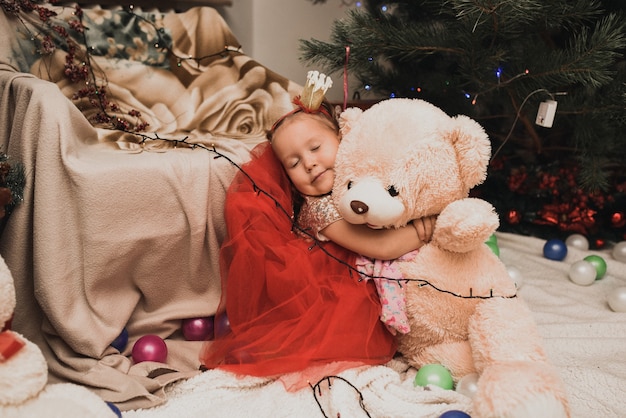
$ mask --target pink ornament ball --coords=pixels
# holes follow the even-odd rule
[[[190,318],[182,320],[182,331],[186,340],[191,341],[197,341],[212,340],[214,337],[214,317],[199,317],[197,318]]]
[[[132,357],[134,362],[138,363],[146,361],[165,363],[167,358],[168,352],[167,346],[165,342],[160,336],[149,334],[139,338],[135,343],[132,349]]]

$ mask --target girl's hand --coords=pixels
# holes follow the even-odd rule
[[[431,240],[434,229],[437,215],[430,216],[421,218],[411,221],[417,233],[419,238],[422,242],[427,243]]]

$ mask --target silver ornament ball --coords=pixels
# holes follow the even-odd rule
[[[515,283],[516,289],[520,289],[524,281],[524,279],[521,270],[515,266],[507,266],[507,271],[510,277],[513,281]]]
[[[590,285],[595,281],[597,273],[595,266],[589,262],[585,260],[579,260],[571,265],[569,271],[569,276],[570,280],[574,283],[582,286],[586,286]]]
[[[568,236],[565,242],[567,246],[581,250],[586,251],[589,249],[589,242],[585,236],[581,234],[573,234]]]
[[[618,243],[613,247],[612,254],[613,258],[621,262],[626,263],[626,241],[622,241]]]
[[[618,287],[612,291],[609,295],[607,300],[610,308],[616,312],[626,312],[626,287]]]
[[[455,390],[459,393],[471,398],[475,396],[478,386],[477,384],[478,380],[478,375],[475,373],[471,373],[466,375],[459,379],[456,386]]]

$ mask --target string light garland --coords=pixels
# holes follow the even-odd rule
[[[528,94],[524,99],[520,105],[516,113],[516,116],[513,122],[509,131],[504,139],[496,150],[491,157],[491,162],[494,159],[507,142],[511,136],[516,125],[521,115],[522,110],[524,106],[531,97],[538,93],[544,92],[554,99],[555,95],[566,95],[566,92],[562,92],[552,93],[542,87],[533,91]],[[472,103],[476,100],[477,95]]]
[[[40,55],[50,55],[57,49],[50,35],[39,33],[32,33],[25,22],[19,17],[19,13],[36,11],[41,22],[65,41],[67,48],[64,73],[69,80],[75,83],[85,82],[85,87],[77,91],[71,98],[76,101],[84,100],[100,110],[92,122],[107,125],[110,129],[124,132],[136,136],[141,146],[149,141],[162,141],[170,144],[175,148],[201,149],[214,154],[216,158],[224,158],[250,181],[257,195],[270,199],[281,213],[290,219],[293,231],[312,241],[311,250],[317,247],[327,255],[348,268],[351,273],[357,274],[361,282],[364,278],[394,280],[400,285],[415,282],[420,287],[428,287],[451,296],[466,299],[487,299],[495,297],[516,298],[517,294],[507,295],[494,295],[491,289],[488,295],[474,295],[471,287],[465,295],[440,288],[424,279],[405,278],[399,279],[363,273],[350,264],[330,253],[320,241],[309,231],[298,225],[291,215],[291,211],[281,205],[279,201],[264,189],[258,186],[253,178],[238,164],[225,154],[219,151],[215,144],[190,143],[187,136],[180,139],[161,138],[156,132],[150,135],[143,133],[149,126],[141,117],[141,113],[134,109],[127,110],[125,114],[136,119],[134,124],[112,113],[124,113],[122,109],[109,98],[108,81],[105,72],[99,68],[92,58],[93,48],[89,46],[85,31],[88,29],[83,20],[83,12],[79,5],[75,5],[74,16],[68,23],[69,28],[77,34],[80,42],[76,41],[64,27],[52,21],[57,15],[54,11],[28,1],[20,1],[0,0],[0,5],[6,12],[16,16],[29,33]],[[194,62],[199,68],[203,60],[219,56],[242,53],[241,46],[225,45],[222,50],[198,57],[177,55],[172,47],[163,38],[163,28],[158,28],[155,23],[136,13],[132,5],[124,10],[154,28],[157,40],[152,47],[165,51],[176,60],[176,65],[180,67],[185,62]],[[360,407],[367,416],[372,417],[365,406],[362,392],[353,384],[343,377],[332,375],[323,377],[315,385],[310,385],[315,400],[324,417],[328,417],[320,400],[322,393],[322,385],[326,383],[329,390],[338,382],[343,382],[356,392]],[[350,52],[349,47],[345,51],[347,60]],[[347,91],[347,81],[343,88]],[[57,2],[49,1],[53,6]]]
[[[331,254],[315,236],[300,227],[292,218],[289,211],[267,192],[258,186],[245,170],[226,155],[218,151],[214,144],[209,147],[198,143],[188,143],[188,136],[181,139],[160,138],[157,132],[153,137],[142,133],[149,125],[141,119],[141,113],[133,108],[126,113],[139,121],[135,124],[109,113],[121,111],[120,107],[108,98],[106,73],[100,69],[96,75],[96,66],[92,59],[85,32],[88,28],[83,23],[83,11],[79,5],[74,6],[73,18],[69,22],[69,27],[79,34],[84,50],[71,36],[62,23],[52,20],[58,15],[55,11],[27,0],[0,0],[0,5],[7,13],[16,16],[30,34],[34,42],[40,41],[43,50],[39,49],[40,53],[51,54],[56,49],[50,36],[32,33],[19,14],[24,13],[37,12],[41,22],[65,41],[68,47],[64,74],[73,82],[85,81],[86,88],[79,90],[72,99],[77,100],[85,98],[94,106],[102,111],[95,116],[95,122],[107,124],[110,129],[117,130],[138,136],[142,145],[147,141],[164,141],[173,144],[174,148],[181,146],[193,149],[202,148],[215,154],[219,158],[225,158],[249,179],[258,195],[264,195],[272,200],[280,211],[291,220],[293,230],[313,241],[312,249],[317,246],[326,254],[359,275],[359,281],[364,278],[394,280],[400,285],[416,281],[420,287],[430,287],[437,291],[465,299],[486,299],[495,297],[513,298],[517,295],[494,295],[491,290],[488,295],[474,295],[471,288],[465,295],[442,289],[423,279],[403,278],[399,279],[362,273],[355,267]],[[197,57],[176,55],[175,51],[163,40],[163,28],[159,28],[150,20],[135,13],[133,5],[123,11],[136,17],[153,28],[157,39],[153,47],[164,50],[177,59],[179,64],[185,61],[194,61],[199,65],[202,60],[227,54],[241,53],[241,46],[236,47],[227,45],[221,51]],[[49,0],[50,5],[55,5],[57,1]],[[346,49],[346,61],[349,55],[349,49]],[[102,82],[98,83],[99,76]]]
[[[215,144],[207,145],[187,142],[188,137],[177,139],[160,138],[156,132],[153,137],[141,134],[148,126],[141,118],[141,113],[133,109],[126,112],[129,116],[137,118],[138,122],[133,125],[109,112],[120,112],[119,107],[108,99],[108,95],[106,74],[93,62],[84,30],[82,10],[76,5],[76,21],[70,21],[70,27],[79,34],[86,49],[83,56],[78,48],[74,49],[69,36],[60,26],[54,26],[53,30],[67,38],[69,50],[66,61],[65,74],[73,82],[85,82],[86,87],[74,95],[73,100],[87,99],[95,106],[101,109],[97,122],[110,124],[111,128],[141,137],[142,144],[148,141],[165,141],[173,144],[174,148],[181,147],[193,149],[200,148],[215,154],[217,158],[224,158],[246,176],[259,196],[263,195],[272,200],[279,211],[291,219],[292,229],[312,240],[311,250],[317,246],[326,254],[361,276],[365,275],[351,265],[329,253],[321,242],[308,231],[303,229],[295,222],[286,208],[282,207],[278,201],[266,191],[259,187],[243,168],[216,148]],[[155,28],[158,40],[153,47],[166,51],[177,60],[176,65],[180,67],[185,62],[193,62],[199,67],[202,61],[217,56],[225,56],[232,53],[241,53],[241,46],[225,45],[223,49],[214,53],[198,57],[188,56],[178,56],[162,37],[162,28],[157,28],[153,22],[134,12],[134,7],[130,6],[128,12]],[[332,383],[343,382],[353,389],[358,396],[359,405],[367,416],[371,416],[365,407],[363,393],[345,378],[333,375],[322,378],[314,385],[310,385],[314,398],[324,417],[327,417],[319,398],[322,394],[322,385],[327,382],[328,390],[332,388]],[[495,297],[514,298],[518,295],[493,295],[491,290],[488,295],[474,295],[471,287],[465,295],[438,288],[426,280],[409,278],[397,279],[365,274],[366,277],[393,280],[401,283],[417,282],[419,287],[430,287],[439,292],[466,299],[487,299]],[[546,89],[538,89],[528,94],[518,109],[516,116],[509,132],[492,157],[493,159],[507,142],[520,116],[523,107],[532,95],[544,92],[552,96]],[[49,36],[34,34],[33,40],[38,39],[40,43],[39,51],[43,54],[51,54],[54,50],[54,46]],[[501,80],[502,72],[499,68],[496,72],[499,87],[529,73],[528,70],[506,81]],[[38,13],[43,23],[47,22],[54,16],[41,8]],[[466,93],[467,99],[472,98],[472,105],[476,104],[479,96],[498,87],[493,88],[473,95]],[[18,2],[0,0],[0,4],[6,11],[5,5],[14,5]],[[349,56],[349,46],[346,51],[346,56]],[[370,90],[370,86],[366,85],[365,89]],[[419,87],[414,91],[421,92]]]
[[[320,410],[325,418],[330,418],[325,412],[321,403],[319,399],[322,395],[321,383],[327,382],[329,391],[332,386],[331,379],[338,380],[343,382],[350,386],[356,392],[358,396],[359,405],[366,415],[371,418],[371,416],[364,404],[364,398],[362,392],[353,384],[346,379],[342,377],[334,375],[330,375],[322,378],[314,385],[309,384],[313,392],[314,398]],[[341,417],[340,413],[337,413],[337,418]]]
[[[292,218],[289,211],[285,208],[272,196],[257,185],[244,169],[227,156],[216,149],[215,145],[207,146],[197,143],[188,143],[188,136],[181,139],[160,138],[157,132],[153,137],[142,133],[149,125],[141,120],[141,112],[132,109],[127,112],[129,116],[137,118],[138,122],[133,125],[123,118],[107,113],[120,111],[119,106],[108,99],[106,74],[100,69],[98,75],[91,57],[90,50],[85,33],[86,27],[83,22],[83,12],[79,5],[75,5],[74,14],[75,19],[70,19],[69,26],[80,35],[81,42],[84,46],[84,52],[63,26],[51,20],[58,14],[51,9],[25,1],[0,0],[0,5],[7,11],[16,16],[28,30],[26,23],[19,17],[19,13],[36,11],[41,21],[56,33],[60,34],[68,46],[65,68],[65,75],[73,82],[85,81],[87,87],[78,91],[72,99],[78,100],[86,97],[90,103],[102,111],[96,115],[94,122],[108,124],[109,128],[139,136],[141,145],[148,141],[163,141],[171,143],[176,148],[181,146],[193,149],[202,148],[215,154],[219,158],[225,158],[249,179],[258,195],[264,195],[272,200],[280,211],[291,220],[293,230],[313,241],[312,249],[317,246],[326,254],[359,275],[359,281],[364,278],[393,280],[398,282],[401,287],[402,283],[417,282],[420,287],[430,287],[437,291],[466,299],[486,299],[494,297],[514,298],[517,294],[496,296],[491,290],[488,295],[474,295],[471,288],[466,294],[460,294],[439,288],[426,280],[407,278],[399,279],[362,273],[358,269],[328,252],[320,241],[308,231],[300,227]],[[197,57],[176,55],[175,51],[163,39],[163,28],[159,28],[150,20],[134,12],[134,5],[124,10],[154,28],[157,39],[153,47],[164,50],[177,59],[179,66],[185,61],[194,61],[199,65],[202,60],[233,53],[241,53],[241,46],[236,47],[227,45],[221,51]],[[54,44],[45,42],[46,46],[45,53],[54,52]],[[38,39],[41,34],[32,34],[32,40]],[[346,49],[346,61],[349,55],[349,49]],[[98,76],[100,76],[102,83],[98,84]],[[80,58],[80,66],[75,62]],[[43,35],[45,41],[49,36]],[[82,50],[85,56],[79,55]],[[56,4],[51,0],[49,4]]]
[[[149,141],[161,141],[172,144],[173,148],[182,147],[192,149],[202,149],[216,155],[216,158],[223,158],[226,160],[247,178],[258,196],[262,195],[271,200],[277,209],[290,219],[294,233],[300,234],[313,242],[309,249],[310,251],[317,247],[327,255],[348,268],[351,273],[356,273],[360,276],[359,281],[363,281],[363,276],[373,279],[381,279],[399,282],[400,287],[404,283],[415,282],[420,287],[430,287],[439,292],[448,294],[452,296],[464,299],[488,299],[496,297],[507,298],[516,298],[518,294],[504,295],[495,295],[491,289],[488,295],[475,295],[472,288],[468,289],[467,294],[456,293],[436,286],[427,280],[423,279],[409,278],[402,278],[400,279],[368,274],[362,272],[352,265],[330,253],[325,247],[324,243],[320,241],[306,229],[301,227],[293,218],[290,211],[286,208],[274,197],[268,192],[259,186],[255,181],[245,170],[245,169],[229,157],[218,150],[214,143],[209,146],[201,143],[192,143],[188,142],[188,136],[181,139],[160,138],[155,132],[154,137],[141,133],[127,131],[126,133],[132,134],[140,138],[139,144],[142,145]]]

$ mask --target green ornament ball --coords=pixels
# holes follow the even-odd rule
[[[486,242],[489,243],[491,242],[496,244],[496,246],[498,242],[496,234],[494,233],[495,234],[491,234],[489,238],[488,238]]]
[[[454,385],[452,377],[448,369],[440,364],[426,364],[419,369],[414,380],[414,386],[420,386],[424,387],[428,385],[435,385],[447,390],[452,390]]]
[[[495,255],[499,257],[500,253],[500,251],[497,242],[490,241],[486,241],[485,243],[492,251]]]
[[[589,255],[584,258],[584,260],[589,262],[595,267],[596,271],[596,280],[599,280],[603,278],[606,272],[607,266],[605,260],[601,257],[597,255]]]

